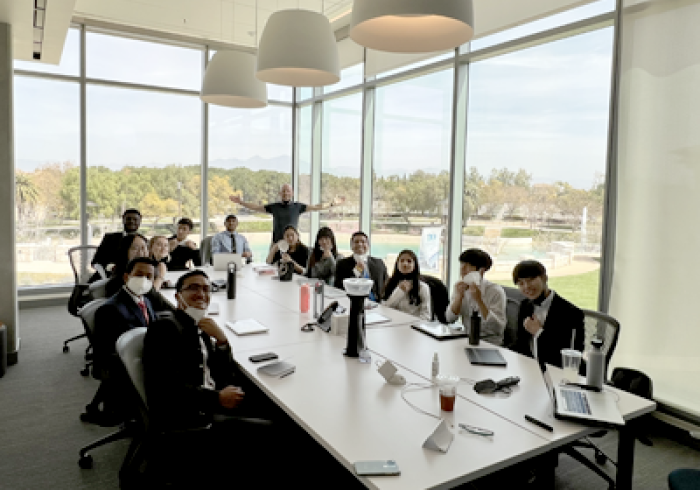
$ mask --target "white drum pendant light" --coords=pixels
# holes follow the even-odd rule
[[[438,51],[454,48],[471,40],[474,33],[472,0],[354,0],[351,23],[350,36],[356,43],[371,49],[400,53],[418,53]]]
[[[217,51],[209,62],[205,74],[200,97],[203,102],[217,105],[240,108],[261,108],[267,106],[267,89],[266,84],[255,77],[255,56],[250,53],[235,51]]]
[[[260,40],[257,61],[257,78],[266,82],[287,86],[308,87],[323,86],[337,83],[340,79],[339,60],[335,37],[327,17],[320,13],[304,10],[282,10],[274,13],[270,16],[264,29]]]

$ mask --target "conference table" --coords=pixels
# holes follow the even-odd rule
[[[213,293],[211,302],[219,305],[219,314],[211,317],[221,324],[252,318],[269,328],[265,333],[239,336],[225,328],[236,362],[259,388],[354,475],[353,463],[362,460],[395,460],[401,469],[401,476],[357,477],[367,488],[388,489],[451,488],[527,460],[550,453],[558,448],[593,432],[598,429],[554,419],[542,375],[536,361],[505,349],[500,349],[507,362],[507,368],[470,365],[464,352],[468,339],[438,341],[411,328],[420,319],[381,305],[373,310],[390,321],[367,328],[366,337],[372,362],[364,362],[342,355],[347,339],[315,329],[311,332],[303,332],[300,326],[313,321],[313,312],[301,313],[299,309],[299,289],[304,279],[296,275],[292,282],[281,282],[275,277],[257,274],[249,264],[237,273],[236,299],[228,300],[225,291]],[[454,412],[441,412],[439,402],[438,389],[430,380],[431,361],[435,352],[439,355],[441,373],[458,375],[465,380],[498,379],[517,375],[522,379],[509,396],[477,394],[469,382],[459,383]],[[655,409],[655,403],[606,386],[618,397],[618,405],[627,423],[619,432],[617,488],[631,490],[634,452],[633,420]],[[261,365],[250,362],[250,355],[274,351],[280,359],[295,365],[295,373],[281,378],[266,376],[258,371]],[[423,448],[423,444],[439,423],[443,418],[455,437],[446,453]],[[388,384],[377,371],[377,364],[390,359],[407,381],[406,387]],[[326,305],[335,300],[349,309],[349,299],[336,289],[326,286]],[[494,436],[481,436],[459,429],[458,423],[492,430]],[[525,413],[552,425],[554,432],[549,432],[524,420]],[[225,279],[225,273],[205,269],[211,279]],[[174,290],[162,289],[164,296],[174,302]],[[181,273],[168,273],[167,279],[173,283]],[[482,341],[481,347],[494,347]]]

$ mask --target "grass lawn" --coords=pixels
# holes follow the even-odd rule
[[[581,308],[595,310],[597,310],[598,300],[599,276],[599,270],[589,272],[575,275],[556,277],[549,278],[549,286],[561,296]],[[513,286],[512,281],[504,280],[496,280],[495,283],[505,286]]]

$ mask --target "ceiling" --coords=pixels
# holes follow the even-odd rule
[[[46,19],[40,61],[58,65],[71,21],[144,30],[155,34],[161,32],[197,40],[231,44],[244,48],[254,48],[269,17],[274,11],[300,8],[324,13],[328,17],[335,31],[349,25],[352,0],[0,0],[0,22],[12,24],[15,59],[33,60],[34,38],[37,32],[33,25],[35,2],[46,3]],[[588,3],[594,0],[474,0],[475,38],[498,32],[549,15]]]

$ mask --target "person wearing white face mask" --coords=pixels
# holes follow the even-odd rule
[[[367,235],[361,231],[356,231],[351,238],[351,248],[353,252],[353,256],[338,261],[336,265],[335,288],[344,289],[343,280],[350,278],[368,278],[374,281],[369,297],[373,301],[379,301],[382,297],[384,285],[386,284],[388,275],[384,261],[378,258],[369,256],[369,241]]]
[[[150,258],[138,257],[129,262],[125,268],[123,275],[123,287],[103,304],[96,312],[95,319],[95,328],[91,338],[94,350],[94,362],[93,375],[107,384],[104,390],[106,395],[104,402],[105,407],[104,412],[107,418],[117,417],[119,411],[117,398],[119,397],[118,388],[114,387],[115,373],[121,368],[121,364],[116,354],[116,341],[125,332],[134,328],[147,326],[157,318],[151,303],[146,294],[151,291],[155,272],[155,264]]]
[[[496,345],[502,345],[504,333],[507,321],[506,314],[506,295],[502,287],[483,278],[484,274],[492,267],[492,260],[489,254],[479,249],[468,249],[459,256],[461,280],[455,284],[451,303],[447,308],[445,316],[449,323],[454,323],[461,314],[463,324],[469,329],[470,317],[477,310],[482,319],[481,326],[481,338]]]

